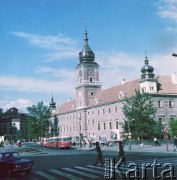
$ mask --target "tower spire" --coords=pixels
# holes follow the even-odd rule
[[[52,92],[51,103],[50,101],[49,105],[51,109],[55,109],[56,108],[56,104],[53,98],[53,94]]]
[[[88,36],[87,29],[86,20],[86,16],[84,19],[84,30],[85,28],[84,35],[84,46],[82,50],[82,51],[79,52],[79,58],[80,62],[93,62],[95,58],[95,54],[94,53],[90,47],[88,43]]]
[[[85,32],[84,35],[84,41],[85,45],[88,45],[88,35],[87,30],[86,17],[84,19]]]
[[[145,50],[145,65],[148,65],[149,64],[147,56],[147,52]]]
[[[154,78],[154,72],[153,74],[154,69],[150,64],[149,66],[149,61],[147,57],[147,53],[145,50],[145,61],[144,59],[145,65],[141,68],[142,76],[141,74],[142,79],[150,78]]]

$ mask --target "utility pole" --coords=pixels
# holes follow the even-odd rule
[[[172,53],[172,56],[177,57],[177,54],[176,53]]]
[[[130,125],[130,121],[128,117],[128,133],[129,145],[129,150],[131,150],[131,136]]]

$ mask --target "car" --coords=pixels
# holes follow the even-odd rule
[[[34,161],[27,159],[22,159],[17,151],[3,151],[1,152],[0,153],[0,171],[4,173],[8,173],[6,174],[10,175],[24,172],[25,174],[29,174],[34,164]]]

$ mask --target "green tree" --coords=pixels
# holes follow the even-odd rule
[[[174,119],[169,122],[170,133],[172,137],[177,136],[177,119]]]
[[[50,115],[51,117],[51,112],[50,107],[43,104],[43,102],[38,102],[37,105],[32,105],[31,107],[27,107],[28,114],[28,118],[30,122],[29,128],[30,138],[32,138],[45,137],[50,124],[49,121]]]
[[[154,137],[156,137],[158,139],[163,139],[164,137],[164,128],[162,122],[155,122],[154,129]]]
[[[154,136],[154,127],[156,124],[156,123],[153,118],[156,111],[156,108],[154,108],[153,103],[148,93],[143,92],[145,91],[140,92],[140,90],[135,90],[135,96],[133,96],[130,98],[126,98],[124,102],[122,103],[124,104],[123,108],[123,112],[125,116],[125,124],[124,126],[125,132],[131,131],[132,137],[134,139],[141,139],[139,140],[145,139],[149,139]]]

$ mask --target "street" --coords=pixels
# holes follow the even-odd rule
[[[66,149],[62,150],[56,149],[45,149],[40,147],[40,145],[32,143],[28,143],[24,146],[30,146],[37,149],[42,149],[49,152],[45,154],[31,155],[23,154],[22,158],[32,159],[35,162],[34,167],[30,174],[31,175],[27,175],[21,174],[14,177],[8,177],[5,175],[1,175],[1,179],[7,180],[12,179],[16,180],[17,179],[28,179],[41,180],[46,179],[51,180],[76,179],[104,179],[106,172],[106,168],[99,165],[95,167],[93,164],[96,159],[96,151],[83,150],[77,149]],[[155,159],[158,159],[156,164],[160,164],[161,167],[157,167],[157,176],[163,175],[164,177],[171,176],[177,176],[177,167],[176,169],[177,162],[177,158],[176,154],[163,155],[163,154],[148,153],[126,152],[127,165],[123,165],[119,168],[110,168],[115,166],[114,164],[108,168],[113,172],[107,174],[110,176],[106,178],[121,179],[126,178],[126,173],[129,175],[138,177],[148,177],[145,179],[153,179],[153,166],[155,163]],[[114,160],[117,156],[116,151],[103,151],[103,158],[108,160],[114,162]],[[140,168],[138,174],[132,171],[130,174],[130,170],[135,169],[135,165]],[[168,171],[163,173],[163,171],[169,169],[170,164],[172,165],[174,169],[173,172]],[[165,165],[165,163],[170,163]]]

